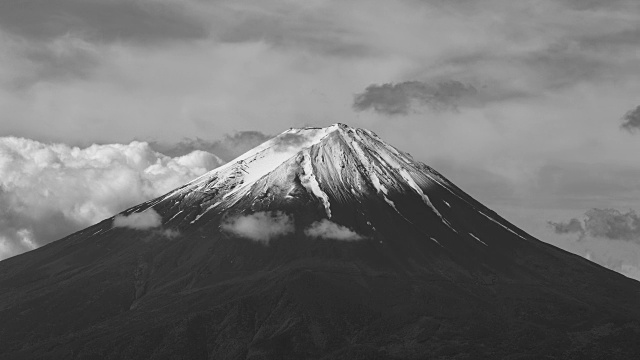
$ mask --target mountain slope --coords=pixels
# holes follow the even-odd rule
[[[532,238],[463,192],[437,172],[381,140],[370,131],[338,124],[325,128],[290,129],[223,166],[159,198],[146,202],[82,231],[31,252],[0,262],[0,353],[0,358],[139,359],[226,359],[373,358],[387,359],[460,358],[628,358],[640,353],[636,340],[640,332],[640,283]],[[116,217],[132,219],[144,216],[159,216],[161,225],[144,229],[114,226]]]

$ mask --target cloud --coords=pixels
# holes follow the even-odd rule
[[[583,223],[575,217],[567,222],[557,222],[549,221],[548,223],[557,234],[568,234],[577,233],[581,234],[580,239],[586,235],[595,238],[614,240],[623,240],[640,244],[640,217],[633,209],[625,213],[618,210],[610,208],[606,209],[593,208],[585,212]]]
[[[552,224],[551,228],[557,236],[550,236],[541,232],[536,236],[539,238],[563,249],[582,256],[591,261],[640,281],[640,231],[638,227],[639,216],[632,210],[625,212],[610,208],[606,209],[593,208],[583,213],[583,217],[560,223],[548,222],[548,224]],[[567,213],[567,210],[560,210],[557,214]],[[548,233],[549,225],[543,231]],[[531,218],[531,213],[526,213],[527,217]],[[575,234],[580,234],[576,238]]]
[[[299,2],[262,1],[260,2],[246,2],[240,6],[216,6],[216,11],[223,14],[213,26],[213,31],[221,41],[229,43],[238,43],[262,41],[279,50],[297,50],[302,49],[306,52],[338,57],[361,57],[374,54],[376,48],[363,41],[362,32],[346,21],[344,14],[340,10],[341,6],[326,6],[326,4],[310,2],[305,3]]]
[[[27,2],[4,1],[0,3],[0,28],[13,34],[33,40],[48,40],[69,34],[79,34],[97,41],[132,41],[146,44],[176,40],[198,39],[208,36],[207,27],[197,19],[196,15],[189,12],[187,7],[181,6],[179,2],[146,0],[137,1],[123,0],[32,0]]]
[[[90,77],[93,69],[99,64],[100,54],[93,44],[87,42],[80,38],[68,34],[50,42],[15,49],[24,59],[23,68],[30,70],[18,74],[9,82],[17,89],[25,89],[39,81],[66,81]]]
[[[125,227],[140,230],[145,230],[158,227],[162,225],[162,218],[152,207],[142,212],[137,213],[137,212],[132,213],[129,215],[118,215],[114,218],[113,223],[113,227]]]
[[[226,219],[221,226],[222,230],[232,234],[253,240],[261,243],[268,244],[270,240],[295,232],[294,218],[283,212],[278,211],[276,212],[259,212],[248,215],[237,216]]]
[[[355,241],[364,239],[365,238],[347,227],[337,224],[327,219],[323,219],[323,220],[315,222],[305,229],[305,234],[310,237],[319,238],[331,239],[343,241]]]
[[[127,208],[161,195],[220,165],[219,159],[212,154],[201,151],[194,151],[186,155],[172,158],[154,151],[145,142],[133,142],[126,144],[93,145],[83,148],[58,143],[50,144],[17,137],[0,137],[0,243],[0,259],[33,249],[105,219]]]
[[[569,234],[576,233],[581,234],[581,237],[584,236],[585,232],[581,222],[577,218],[573,218],[567,222],[558,222],[548,221],[548,225],[551,226],[556,234]]]
[[[277,141],[275,144],[275,149],[279,151],[287,151],[293,148],[297,148],[310,140],[304,135],[292,133],[288,133],[277,137]]]
[[[268,135],[258,131],[240,131],[232,134],[228,134],[219,140],[210,141],[199,138],[191,139],[186,138],[177,143],[157,142],[150,142],[150,145],[154,150],[173,157],[188,154],[196,150],[200,150],[210,153],[215,154],[226,161],[229,161],[260,144],[272,138],[272,135]]]
[[[165,229],[160,232],[160,234],[163,236],[169,239],[173,239],[179,236],[180,236],[180,232],[178,230],[172,229]]]
[[[633,133],[640,128],[640,105],[634,109],[627,112],[622,118],[623,123],[619,126],[623,129]]]
[[[600,209],[594,208],[585,213],[586,218],[584,222],[586,231],[592,236],[606,238],[614,240],[623,240],[636,242],[640,244],[640,218],[636,212],[631,210],[625,213],[615,209]]]
[[[450,81],[431,84],[419,81],[409,81],[400,83],[388,83],[380,85],[369,85],[364,92],[356,95],[352,107],[357,111],[372,109],[377,112],[388,115],[408,115],[417,108],[424,106],[437,111],[456,110],[459,105],[474,97],[479,92],[471,85],[466,85],[458,81]]]

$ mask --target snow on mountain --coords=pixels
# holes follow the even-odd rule
[[[323,204],[327,219],[332,217],[329,192],[337,199],[353,196],[362,197],[373,193],[383,198],[386,203],[397,211],[396,205],[390,197],[390,191],[397,192],[412,190],[438,217],[442,216],[421,188],[433,186],[434,178],[425,175],[419,165],[407,154],[382,141],[377,135],[368,130],[351,128],[341,123],[323,128],[312,128],[290,129],[222,166],[207,173],[147,205],[155,205],[161,202],[174,201],[178,202],[187,195],[200,194],[207,200],[207,206],[199,212],[191,222],[195,222],[209,211],[225,209],[252,193],[260,193],[274,187],[290,186],[285,198],[295,200],[290,194],[295,184],[288,175],[292,171],[297,171],[297,178],[304,189]],[[268,176],[269,181],[260,183]]]
[[[318,207],[317,217],[308,221],[332,220],[338,225],[360,226],[360,231],[367,233],[362,238],[384,237],[376,226],[373,216],[396,216],[423,235],[433,235],[434,227],[425,228],[425,215],[438,222],[450,232],[489,247],[488,242],[475,234],[475,230],[465,228],[467,221],[457,214],[456,203],[461,202],[506,231],[526,240],[527,236],[457,188],[434,170],[384,141],[370,130],[353,128],[343,124],[335,124],[324,128],[313,127],[288,130],[220,167],[161,197],[125,211],[121,215],[128,215],[154,208],[161,214],[163,227],[172,228],[192,227],[203,221],[208,222],[215,218],[218,224],[227,216],[263,211],[281,211],[300,212],[302,208],[311,209]],[[440,195],[443,191],[449,195]]]

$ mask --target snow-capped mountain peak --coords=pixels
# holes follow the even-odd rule
[[[367,197],[377,197],[392,211],[406,218],[404,211],[396,204],[399,197],[408,194],[417,199],[431,212],[450,227],[425,190],[436,185],[444,186],[438,174],[422,163],[414,161],[412,157],[385,142],[370,130],[354,128],[339,123],[326,127],[292,128],[218,168],[169,193],[147,205],[155,205],[161,202],[173,202],[172,207],[182,209],[196,202],[199,209],[194,217],[188,219],[192,224],[213,210],[219,213],[241,202],[251,201],[252,207],[267,193],[271,202],[288,203],[299,201],[298,197],[291,195],[301,192],[321,205],[327,218],[332,219],[332,202],[347,203],[354,200],[360,201]],[[261,200],[261,206],[268,206],[267,202]]]

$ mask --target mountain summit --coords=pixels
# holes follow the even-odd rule
[[[640,334],[640,283],[535,239],[472,198],[433,169],[383,141],[371,131],[337,124],[327,127],[288,130],[226,164],[165,195],[126,210],[95,225],[34,251],[0,262],[0,359],[297,359],[306,358],[339,359],[509,358],[624,359],[640,354],[637,338]]]

